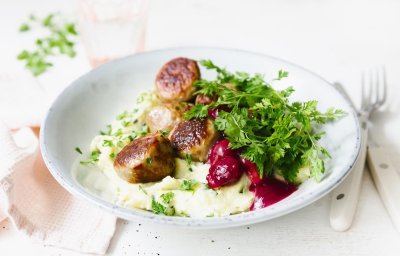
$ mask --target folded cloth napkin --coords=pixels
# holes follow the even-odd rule
[[[42,107],[43,99],[37,91],[38,87],[33,86],[22,89],[16,81],[11,79],[5,80],[0,78],[0,206],[0,219],[9,218],[16,228],[23,233],[44,244],[65,248],[81,252],[105,254],[116,227],[116,217],[101,210],[79,199],[75,198],[60,186],[51,175],[43,162],[40,152],[37,138],[30,128],[21,128],[24,124],[28,126],[37,124],[43,116]],[[11,115],[17,108],[18,112],[15,116]],[[31,100],[27,95],[36,96]],[[7,98],[7,102],[2,101],[2,97]],[[9,86],[12,81],[15,87]],[[14,97],[14,101],[9,99]]]

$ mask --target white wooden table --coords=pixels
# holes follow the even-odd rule
[[[301,65],[319,74],[329,80],[342,82],[355,101],[359,102],[361,72],[384,63],[387,69],[390,92],[389,102],[384,112],[375,114],[372,118],[374,123],[372,131],[381,144],[387,145],[400,157],[400,100],[400,78],[398,74],[400,66],[400,1],[382,0],[364,1],[360,0],[342,1],[327,0],[323,1],[304,0],[256,1],[222,0],[218,1],[182,0],[153,0],[150,12],[146,45],[147,50],[169,47],[190,46],[215,46],[245,49],[279,57]],[[303,255],[400,255],[400,236],[391,223],[368,172],[364,175],[360,201],[353,226],[349,231],[342,233],[331,230],[328,219],[330,200],[330,195],[297,212],[260,224],[226,230],[196,231],[177,229],[145,223],[119,221],[116,233],[109,250],[109,255]],[[42,13],[57,10],[71,13],[71,1],[58,1],[0,0],[0,72],[14,73],[21,72],[21,64],[15,60],[15,55],[33,39],[24,37],[17,33],[18,26],[31,12]],[[71,251],[34,244],[27,238],[17,233],[7,220],[0,224],[0,255],[82,255]],[[73,60],[61,60],[52,71],[39,79],[49,92],[56,94],[72,80],[89,70],[89,66],[80,47],[78,57]]]

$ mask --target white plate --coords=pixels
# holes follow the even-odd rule
[[[215,228],[230,227],[265,221],[292,212],[309,204],[326,194],[342,181],[349,172],[357,157],[360,147],[359,126],[356,114],[351,105],[331,84],[322,78],[296,65],[268,56],[237,50],[206,48],[178,48],[149,52],[135,55],[108,63],[95,69],[77,80],[64,90],[50,108],[41,130],[41,147],[43,156],[47,166],[54,177],[61,185],[75,196],[85,199],[95,205],[127,220],[140,221],[146,220],[158,223],[195,228]],[[302,184],[298,190],[289,197],[269,207],[260,210],[219,218],[193,218],[160,216],[146,211],[122,208],[88,191],[75,181],[71,174],[71,167],[77,155],[74,149],[77,145],[84,150],[89,150],[89,144],[93,137],[120,112],[133,107],[137,95],[144,90],[153,88],[156,74],[160,67],[170,59],[181,56],[196,59],[211,59],[218,65],[225,66],[232,71],[242,71],[265,74],[266,78],[274,78],[280,68],[289,72],[289,77],[276,84],[277,89],[292,85],[296,90],[291,99],[296,100],[307,100],[314,99],[319,101],[319,110],[325,110],[329,107],[340,108],[347,112],[347,116],[334,123],[324,126],[327,135],[321,141],[331,154],[332,158],[326,165],[327,169],[326,175],[320,183],[310,180]],[[211,74],[202,70],[202,76],[206,77]]]

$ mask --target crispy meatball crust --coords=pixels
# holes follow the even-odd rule
[[[127,145],[118,153],[114,162],[114,167],[119,177],[131,183],[142,183],[160,181],[165,177],[172,174],[175,168],[174,153],[170,141],[159,133],[152,133],[134,140]]]
[[[214,127],[212,121],[205,119],[193,119],[191,120],[184,120],[179,123],[170,134],[170,138],[173,148],[177,150],[180,157],[184,158],[186,154],[192,155],[193,160],[203,162],[207,160],[208,151],[216,140],[218,136],[218,133]]]
[[[193,94],[195,90],[193,83],[200,78],[200,73],[199,68],[195,60],[181,57],[173,59],[162,66],[156,77],[156,88],[155,92],[162,101],[167,102],[182,102],[187,101],[193,98]]]

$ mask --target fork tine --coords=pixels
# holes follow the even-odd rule
[[[375,105],[379,105],[381,100],[383,97],[382,92],[383,94],[381,79],[382,74],[381,73],[379,69],[380,68],[376,68],[376,74],[375,81],[376,79],[375,90],[375,101],[371,102]]]
[[[367,103],[366,86],[365,72],[363,72],[361,78],[361,86],[362,84],[361,89],[361,109],[364,109],[366,107]]]
[[[381,105],[385,103],[387,98],[387,88],[386,71],[385,67],[384,65],[382,69],[383,81],[383,97],[380,102]]]
[[[376,99],[376,93],[374,94],[374,84],[373,73],[370,69],[369,76],[369,85],[368,98],[367,105],[371,105],[371,103],[375,102],[374,95],[375,97]],[[378,83],[379,82],[375,83],[378,84]]]

